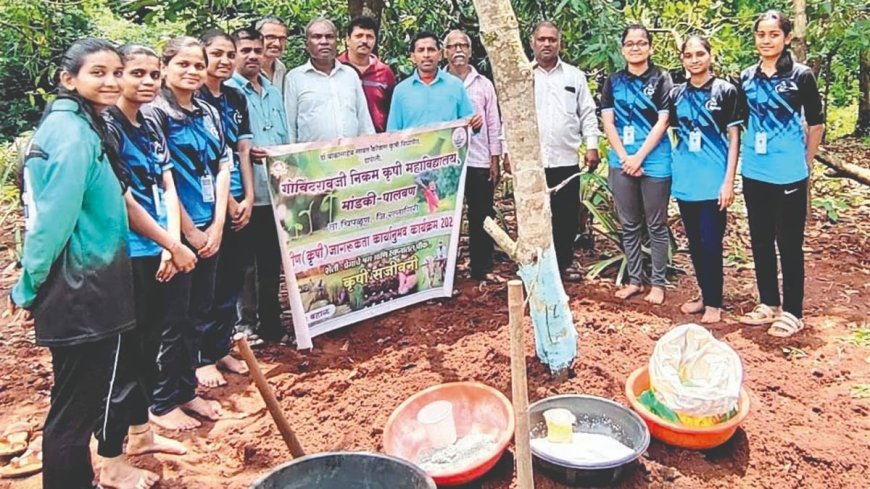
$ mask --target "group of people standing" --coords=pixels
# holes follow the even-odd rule
[[[368,17],[353,18],[346,31],[347,52],[337,55],[338,28],[328,19],[313,19],[305,28],[308,62],[288,71],[281,61],[288,38],[288,27],[278,18],[266,17],[250,28],[172,39],[159,54],[148,47],[87,38],[73,43],[62,60],[57,98],[50,104],[25,154],[22,195],[27,220],[21,279],[11,293],[12,306],[33,312],[38,345],[50,347],[54,376],[51,405],[43,432],[44,488],[93,488],[89,443],[92,432],[99,442],[102,488],[151,488],[159,476],[129,464],[123,455],[148,452],[184,454],[184,446],[149,429],[188,430],[221,416],[221,404],[197,396],[197,389],[225,385],[225,373],[246,374],[246,366],[230,355],[234,330],[254,341],[289,341],[282,324],[279,297],[280,252],[264,164],[265,147],[403,130],[466,118],[472,130],[466,179],[472,279],[491,280],[493,243],[483,229],[483,219],[493,215],[493,194],[502,167],[510,172],[494,85],[470,65],[471,39],[462,31],[450,31],[443,42],[435,34],[420,31],[409,44],[415,73],[397,85],[393,71],[374,55],[379,25]],[[667,203],[672,190],[680,205],[703,298],[683,305],[684,313],[703,312],[705,323],[719,320],[722,291],[722,244],[726,209],[731,202],[738,155],[742,148],[744,182],[761,302],[744,320],[754,324],[773,323],[771,334],[789,334],[801,328],[806,173],[820,139],[822,118],[815,82],[809,69],[792,61],[786,49],[792,25],[780,13],[766,13],[754,26],[761,63],[744,71],[738,88],[712,74],[710,43],[694,36],[680,48],[690,80],[674,88],[667,73],[650,64],[652,37],[642,25],[629,25],[621,39],[627,67],[607,79],[601,93],[603,128],[611,147],[609,179],[623,226],[629,282],[617,295],[625,299],[643,290],[642,237],[645,226],[652,244],[652,287],[646,300],[663,303],[667,246]],[[585,163],[593,170],[599,161],[597,108],[582,71],[560,60],[561,35],[554,23],[540,22],[533,31],[535,97],[543,161],[549,186],[554,187],[579,171],[579,149],[586,142]],[[563,279],[577,279],[572,250],[578,224],[579,181],[575,178],[552,196],[554,242]],[[785,303],[781,312],[774,242],[782,255]],[[678,143],[673,150],[665,132],[675,127]],[[747,127],[741,147],[739,126]]]

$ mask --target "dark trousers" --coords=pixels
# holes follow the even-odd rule
[[[121,455],[123,442],[131,425],[141,425],[148,422],[148,405],[147,394],[137,376],[139,365],[137,340],[132,331],[101,340],[72,346],[50,348],[54,378],[51,394],[51,405],[43,428],[43,488],[48,489],[92,489],[93,473],[89,445],[91,433],[98,439],[98,454],[103,457],[116,457]]]
[[[251,265],[253,257],[249,226],[237,231],[232,230],[229,222],[225,227],[217,267],[214,291],[214,301],[209,320],[203,325],[200,338],[200,362],[204,365],[213,364],[228,354],[232,346],[232,338],[237,317],[236,306],[244,279],[246,269]]]
[[[466,177],[465,196],[467,204],[470,262],[471,277],[475,279],[482,279],[492,271],[492,258],[494,246],[493,240],[483,228],[483,224],[486,217],[495,217],[495,212],[493,208],[494,186],[490,178],[490,169],[468,167]]]
[[[757,285],[761,303],[773,307],[782,305],[784,310],[801,319],[804,291],[804,258],[802,249],[806,219],[807,192],[806,194],[807,179],[785,185],[773,184],[743,177],[744,196],[746,203]],[[776,253],[778,247],[783,279],[783,295],[781,304],[779,292]]]
[[[721,211],[717,200],[695,201],[691,202],[678,200],[681,216],[689,243],[690,254],[699,286],[701,290],[703,303],[707,307],[720,308],[722,303],[723,285],[723,240],[726,227],[727,211]]]
[[[217,270],[220,253],[211,257],[199,259],[193,271],[188,313],[195,330],[195,362],[197,366],[204,365],[204,359],[203,350],[209,352],[210,347],[208,343],[209,335],[208,329],[211,319],[212,306],[214,302]]]
[[[195,398],[196,382],[195,371],[196,333],[188,314],[192,281],[192,273],[178,273],[169,282],[163,283],[156,280],[155,276],[160,264],[160,256],[132,258],[136,305],[137,331],[140,338],[142,364],[141,369],[143,382],[151,397],[151,411],[156,415],[163,415]]]
[[[550,197],[554,246],[556,252],[559,269],[563,271],[573,264],[573,248],[577,233],[578,225],[578,208],[580,204],[580,183],[579,178],[574,178],[564,187]],[[579,172],[579,167],[575,165],[567,167],[545,168],[546,179],[548,187],[553,188],[571,176]]]
[[[274,341],[280,340],[286,333],[281,321],[281,308],[279,300],[280,275],[281,267],[281,254],[275,220],[271,205],[254,206],[249,228],[254,253],[257,313],[259,321],[258,335],[265,340]]]

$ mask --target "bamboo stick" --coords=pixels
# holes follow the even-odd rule
[[[524,304],[523,283],[519,280],[510,280],[508,285],[509,322],[510,328],[511,356],[512,397],[515,420],[515,433],[514,437],[516,446],[517,481],[519,489],[530,489],[534,487],[531,455],[530,450],[530,427],[528,403],[527,380],[523,334]]]

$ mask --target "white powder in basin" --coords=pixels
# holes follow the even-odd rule
[[[427,472],[440,472],[453,471],[468,466],[485,457],[491,455],[496,445],[496,440],[494,436],[479,434],[470,434],[457,440],[454,444],[436,450],[430,449],[425,451],[418,457],[417,464]]]
[[[531,446],[537,451],[553,458],[570,463],[583,465],[600,464],[611,462],[624,458],[634,453],[633,449],[624,445],[617,440],[608,436],[599,434],[575,432],[571,443],[552,443],[546,438],[531,439]]]

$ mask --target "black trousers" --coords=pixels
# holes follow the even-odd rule
[[[783,310],[801,319],[804,293],[804,259],[802,247],[804,238],[807,198],[806,189],[807,179],[785,185],[773,184],[743,177],[744,196],[746,203],[757,285],[761,303],[774,307],[782,305]],[[776,252],[778,247],[783,279],[782,302],[780,301]]]
[[[495,217],[495,212],[493,208],[494,186],[490,178],[490,169],[467,167],[465,194],[467,208],[471,278],[482,279],[493,270],[492,258],[494,246],[493,240],[483,228],[483,224],[486,217]]]
[[[253,262],[253,254],[249,226],[235,232],[228,223],[225,227],[217,266],[214,293],[214,303],[208,320],[202,327],[200,339],[200,363],[204,365],[214,364],[218,360],[229,354],[232,344],[232,338],[237,317],[236,306],[246,270]]]
[[[136,304],[137,332],[140,338],[142,364],[141,369],[143,382],[151,397],[151,411],[156,415],[163,415],[194,398],[197,383],[195,372],[196,333],[188,314],[192,281],[192,273],[178,273],[168,283],[157,282],[155,276],[160,264],[160,256],[132,258]]]
[[[563,188],[551,196],[552,223],[554,244],[559,268],[562,272],[573,264],[573,248],[578,228],[578,209],[580,205],[580,183],[578,178],[574,178]],[[545,172],[548,187],[554,187],[573,175],[579,172],[579,166],[546,168]]]
[[[717,200],[695,201],[686,201],[678,200],[681,216],[689,243],[690,254],[699,286],[701,290],[704,306],[720,308],[722,304],[723,286],[723,240],[726,227],[727,211],[721,211]]]
[[[271,205],[254,206],[250,223],[250,238],[253,246],[256,282],[257,312],[259,320],[258,334],[261,338],[271,341],[276,341],[281,339],[286,333],[281,321],[281,308],[279,298],[281,263],[281,254],[273,211]]]
[[[92,489],[93,473],[89,445],[91,433],[98,439],[98,454],[103,457],[115,457],[122,454],[122,445],[130,425],[141,425],[148,422],[148,396],[137,374],[140,363],[138,356],[139,347],[135,333],[127,332],[101,340],[73,346],[50,347],[54,379],[51,395],[51,405],[43,428],[43,488],[48,489]]]

